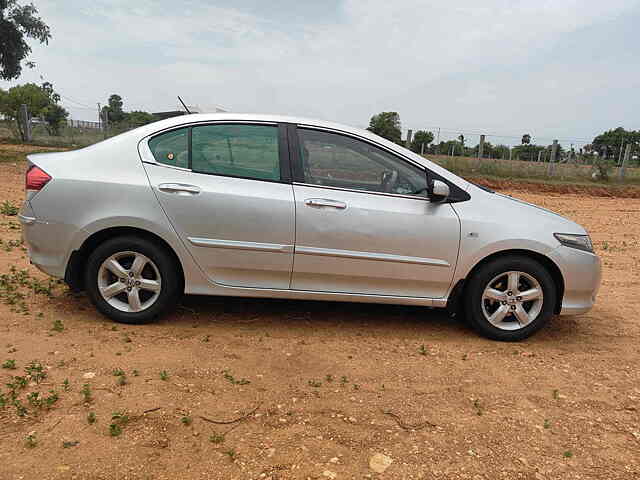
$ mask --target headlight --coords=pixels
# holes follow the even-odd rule
[[[563,245],[569,247],[593,253],[593,246],[590,237],[587,235],[565,234],[563,233],[554,233],[554,237]]]

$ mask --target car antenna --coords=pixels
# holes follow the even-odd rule
[[[191,114],[190,110],[188,108],[181,98],[180,96],[177,96],[178,99],[183,106],[187,113],[190,114]]]

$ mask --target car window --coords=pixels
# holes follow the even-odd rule
[[[180,128],[155,136],[149,140],[148,145],[156,161],[166,165],[188,168],[188,128]]]
[[[278,147],[278,130],[277,126],[221,124],[219,125],[192,126],[192,170],[196,172],[266,180],[281,180]]]
[[[338,134],[308,129],[299,128],[298,131],[304,183],[377,192],[411,195],[426,196],[427,179],[424,171],[366,142]]]

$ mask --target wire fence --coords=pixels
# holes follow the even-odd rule
[[[562,181],[607,183],[614,182],[640,184],[640,168],[637,150],[628,147],[623,154],[623,145],[612,146],[604,150],[619,153],[607,156],[600,155],[594,151],[586,151],[582,148],[566,150],[552,146],[525,145],[509,146],[502,144],[495,145],[488,142],[484,143],[482,139],[477,145],[470,147],[457,140],[421,145],[417,152],[463,177],[471,178],[481,176],[533,180],[556,179]],[[46,123],[36,119],[29,119],[31,143],[35,145],[66,148],[77,148],[90,145],[140,126],[141,125],[124,122],[106,125],[97,122],[70,120],[53,133]],[[5,120],[0,122],[0,140],[22,143],[16,124]],[[468,134],[465,141],[470,142],[473,137]],[[403,143],[410,144],[408,137]]]

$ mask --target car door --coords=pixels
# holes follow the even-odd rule
[[[246,287],[289,289],[292,268],[294,237],[294,200],[290,178],[286,132],[276,124],[226,123],[192,124],[191,125],[161,133],[141,142],[139,150],[152,186],[158,199],[180,237],[195,259],[211,280],[224,285]]]
[[[446,294],[452,280],[458,253],[460,234],[459,219],[449,203],[431,203],[426,196],[427,176],[423,169],[363,139],[335,132],[300,127],[290,130],[291,144],[294,160],[294,192],[296,204],[296,242],[291,289],[362,294],[440,298]]]

